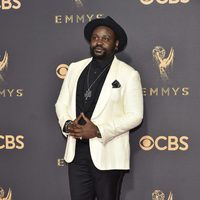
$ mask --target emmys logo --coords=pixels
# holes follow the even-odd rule
[[[153,50],[152,52],[154,63],[159,70],[161,79],[164,81],[168,81],[169,79],[169,73],[168,75],[170,67],[174,66],[173,65],[174,57],[174,50],[172,47],[171,49],[168,56],[166,58],[166,51],[163,47],[159,46],[156,46]]]
[[[174,49],[172,46],[167,56],[166,50],[161,46],[155,46],[153,50],[152,49],[152,53],[154,65],[158,70],[160,77],[164,84],[168,84],[170,80],[170,72],[172,72],[173,65],[175,56],[174,53]],[[184,87],[180,86],[166,87],[167,85],[164,87],[144,87],[143,90],[143,96],[167,96],[165,97],[172,96],[189,96],[190,94],[190,88],[186,86]]]
[[[0,89],[0,98],[1,98],[4,97],[2,98],[11,97],[23,97],[24,93],[24,90],[22,89],[16,89],[11,88],[7,89]]]
[[[151,136],[147,135],[145,136],[144,136],[140,139],[139,144],[140,148],[144,150],[145,151],[149,151],[155,148],[160,151],[186,151],[189,149],[188,140],[189,138],[186,136],[176,137],[178,136],[159,136],[156,138],[152,138]]]
[[[101,18],[103,17],[103,14],[101,13],[87,13],[83,14],[75,14],[67,15],[69,14],[65,15],[61,14],[59,15],[55,15],[54,19],[54,23],[57,24],[77,24],[90,22],[91,20]],[[75,4],[78,9],[83,8],[84,6],[84,0],[72,0],[74,4]]]
[[[84,3],[83,5],[83,0],[73,0],[75,3],[77,7],[83,7]]]
[[[0,9],[2,10],[6,10],[15,9],[16,10],[21,8],[21,2],[18,0],[11,0],[13,1],[9,0],[0,0]]]
[[[151,88],[151,87],[149,88],[143,88],[143,96],[189,96],[190,94],[190,88],[188,87],[163,87],[159,88],[157,87]]]
[[[5,51],[4,56],[2,60],[0,60],[0,83],[4,81],[3,74],[3,72],[7,70],[8,66],[8,55],[7,51]]]
[[[61,79],[64,79],[67,73],[68,69],[68,65],[66,64],[61,64],[56,68],[56,72],[57,76]]]
[[[154,2],[158,3],[159,4],[181,4],[179,3],[185,4],[190,2],[190,0],[140,0],[141,3],[145,5],[149,5],[153,3]]]
[[[152,200],[165,200],[165,194],[160,190],[155,190],[152,194]],[[173,200],[173,195],[171,191],[167,199],[168,200]]]
[[[56,15],[55,18],[55,24],[64,24],[62,23],[69,24],[77,24],[82,23],[89,22],[94,19],[96,18],[96,19],[104,17],[102,16],[104,15],[99,13],[97,14],[88,14],[76,15],[78,14],[70,15]]]
[[[8,97],[22,97],[24,95],[24,91],[23,89],[7,88],[0,88],[0,98],[3,97],[3,98]],[[5,82],[5,80],[3,76],[5,72],[8,68],[8,61],[9,57],[7,52],[6,50],[2,59],[0,57],[0,86],[1,84],[1,83]]]
[[[0,200],[12,200],[12,192],[10,188],[9,187],[8,193],[5,198],[5,193],[3,188],[1,186],[0,188]]]

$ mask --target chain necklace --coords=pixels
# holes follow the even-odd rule
[[[92,90],[91,89],[92,87],[95,83],[101,76],[106,70],[110,65],[110,64],[104,68],[104,69],[98,76],[91,84],[89,87],[89,77],[91,66],[91,64],[90,64],[87,76],[87,89],[85,93],[84,92],[85,101],[87,101],[87,99],[92,97]]]

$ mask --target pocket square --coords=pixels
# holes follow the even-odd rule
[[[121,86],[121,85],[116,79],[112,84],[112,88],[120,88]]]

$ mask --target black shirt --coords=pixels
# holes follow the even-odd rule
[[[99,61],[94,58],[92,60],[88,65],[83,71],[80,76],[78,81],[76,95],[76,117],[77,115],[77,118],[82,111],[84,113],[86,117],[90,119],[92,115],[99,97],[101,90],[109,70],[113,60],[114,56],[108,58],[101,61]],[[87,101],[84,95],[89,87],[92,93],[91,97],[87,98]],[[79,120],[79,124],[83,125],[85,123],[83,119]]]

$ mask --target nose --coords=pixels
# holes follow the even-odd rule
[[[102,45],[103,43],[101,38],[98,38],[97,43],[97,45]]]

